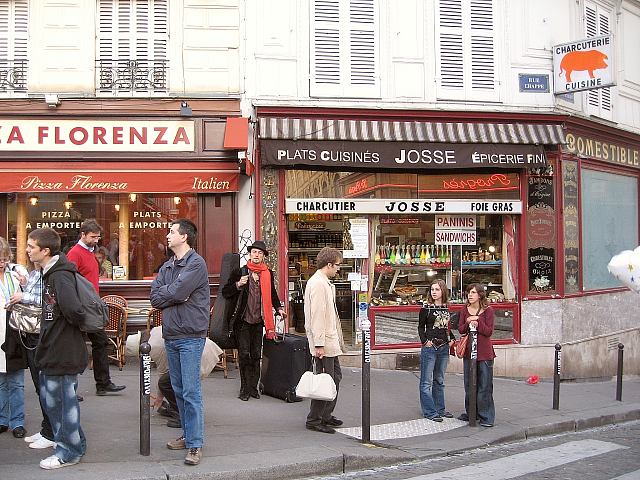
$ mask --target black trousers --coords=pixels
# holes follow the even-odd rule
[[[107,387],[111,382],[109,370],[108,350],[110,342],[104,331],[100,331],[86,334],[91,342],[92,348],[92,355],[94,379],[98,388],[103,387]]]
[[[311,400],[310,411],[306,420],[306,425],[313,426],[317,426],[331,419],[334,410],[338,399],[337,393],[335,399],[332,401]],[[321,359],[315,358],[316,365],[316,369],[319,373],[323,367],[325,373],[329,374],[333,379],[335,383],[337,392],[339,392],[339,386],[342,376],[341,369],[338,357],[324,357]]]
[[[158,388],[160,392],[167,401],[169,405],[170,409],[170,413],[174,414],[174,417],[179,419],[180,417],[175,394],[171,384],[170,375],[168,371],[159,377],[158,382]]]
[[[41,427],[40,434],[48,440],[53,441],[54,437],[51,424],[46,414],[46,412],[40,396],[39,381],[39,371],[36,366],[35,359],[35,348],[38,344],[39,340],[39,334],[30,334],[22,335],[21,333],[25,348],[27,346],[26,352],[27,362],[30,374],[38,397],[43,419],[41,423]]]
[[[251,324],[241,321],[236,336],[238,351],[238,357],[241,380],[241,388],[240,393],[258,393],[258,384],[260,376],[260,362],[262,350],[263,323]]]

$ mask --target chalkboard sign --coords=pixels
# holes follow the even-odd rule
[[[553,177],[533,176],[528,179],[528,208],[538,208],[543,209],[548,208],[554,211],[554,200]]]
[[[564,280],[565,288],[565,293],[575,293],[579,291],[579,227],[578,204],[578,194],[577,163],[568,161],[563,163],[563,193],[564,213],[563,217],[564,221],[564,240],[565,276]]]
[[[529,277],[529,292],[543,293],[555,290],[555,249],[551,248],[540,247],[538,248],[530,248],[528,251]]]

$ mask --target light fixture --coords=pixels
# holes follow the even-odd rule
[[[488,248],[488,251],[493,254],[494,252],[495,254],[496,249],[494,245],[490,245]]]
[[[429,269],[426,274],[428,277],[432,277],[436,275],[438,273],[435,270],[431,269]]]
[[[60,105],[60,100],[58,95],[56,94],[45,94],[45,102],[48,106],[50,108],[54,108]]]
[[[120,210],[120,206],[119,204],[115,204],[114,206],[115,210],[119,212]]]
[[[181,197],[177,196],[176,196],[172,198],[174,199],[173,200],[175,204],[175,205],[179,205],[181,202]]]
[[[182,101],[180,105],[180,115],[183,116],[192,116],[192,110],[191,108],[186,101]]]
[[[28,198],[29,203],[33,206],[35,206],[37,205],[39,201],[39,197],[35,195],[33,195]]]
[[[73,202],[69,200],[65,200],[67,201],[63,202],[64,207],[68,210],[73,206]]]
[[[137,194],[135,193],[131,193],[130,192],[129,197],[131,201],[131,202],[135,202],[137,198]]]

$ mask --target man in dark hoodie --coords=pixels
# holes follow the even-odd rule
[[[43,289],[43,311],[39,344],[36,353],[35,361],[40,371],[40,397],[53,428],[55,445],[55,454],[39,462],[42,469],[55,469],[77,464],[86,451],[86,440],[80,424],[80,410],[77,397],[78,375],[84,371],[87,365],[87,353],[83,336],[79,328],[79,324],[82,318],[82,306],[77,293],[75,277],[76,268],[60,250],[61,244],[60,237],[55,230],[47,228],[33,230],[29,233],[27,243],[27,253],[31,261],[39,263],[42,267]]]

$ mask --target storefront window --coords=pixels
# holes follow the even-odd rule
[[[45,193],[32,195],[27,194],[9,195],[8,220],[10,242],[20,263],[26,263],[25,245],[27,235],[31,230],[48,227],[56,230],[61,235],[63,252],[67,251],[79,240],[81,223],[86,219],[93,218],[103,227],[103,235],[96,252],[101,262],[100,281],[117,280],[151,280],[167,257],[166,236],[172,220],[185,217],[197,223],[197,196],[193,194],[128,194],[82,194]]]
[[[624,250],[631,250],[638,246],[638,178],[597,171],[583,168],[581,172],[582,197],[581,195],[582,218],[583,272],[583,285],[586,290],[616,287],[622,285],[607,270],[607,265],[612,257]]]

